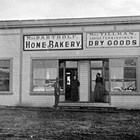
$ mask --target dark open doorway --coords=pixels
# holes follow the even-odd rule
[[[65,100],[67,101],[71,101],[72,100],[71,93],[71,87],[74,76],[78,77],[76,76],[78,76],[77,71],[78,71],[77,68],[67,68],[65,74],[65,79],[66,77],[65,82],[65,89],[66,87],[65,92]]]

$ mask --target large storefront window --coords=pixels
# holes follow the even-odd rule
[[[10,60],[0,60],[0,92],[5,91],[10,91]]]
[[[54,85],[53,87],[56,78],[58,74],[57,65],[57,60],[33,60],[33,76],[32,87],[32,91],[40,91],[45,92],[54,91]]]
[[[112,59],[110,60],[111,70],[111,91],[117,91],[121,92],[126,91],[135,91],[137,90],[136,85],[136,67],[137,65],[136,60],[138,59],[134,58],[128,58],[124,59]]]

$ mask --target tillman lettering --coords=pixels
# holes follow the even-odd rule
[[[130,47],[135,46],[139,46],[139,32],[108,32],[104,33],[87,33],[87,47],[114,47],[125,47],[129,46]]]

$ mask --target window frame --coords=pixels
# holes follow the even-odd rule
[[[0,91],[0,95],[12,95],[13,94],[12,90],[12,86],[13,72],[13,58],[1,58],[0,61],[9,61],[10,65],[9,66],[9,91]],[[0,68],[1,68],[1,67],[0,66]]]
[[[136,57],[125,57],[123,58],[111,58],[109,61],[110,66],[109,67],[110,71],[109,69],[110,73],[109,71],[110,75],[110,92],[113,93],[128,94],[126,93],[131,94],[136,94],[138,92],[137,81],[138,83],[137,75],[138,67],[137,69],[138,65],[138,58]],[[136,89],[135,91],[124,90],[122,91],[113,91],[111,90],[111,86],[112,82],[116,82],[114,81],[118,82],[118,81],[122,82],[123,86],[124,89],[125,85],[125,82],[128,81],[132,81],[130,82],[135,81]],[[136,61],[136,65],[135,66],[129,65],[130,66],[125,65],[125,63],[124,64],[120,66],[115,64],[115,65],[112,66],[110,60],[112,60],[115,59],[120,60],[118,59],[123,60],[125,61],[124,62],[126,61],[124,60],[130,59],[135,59]],[[123,67],[123,79],[114,79],[116,80],[111,79],[111,68],[115,68],[116,66],[116,68]],[[136,78],[125,78],[124,74],[125,70],[125,68],[135,68],[136,70]]]
[[[33,65],[33,61],[38,60],[46,60],[47,61],[52,60],[56,61],[57,64],[56,67],[52,67],[58,69],[57,70],[57,74],[56,74],[58,78],[58,73],[59,75],[58,71],[59,73],[58,68],[59,68],[58,65],[58,59],[54,59],[40,58],[31,58],[31,71],[30,84],[31,84],[30,87],[30,95],[53,95],[54,93],[54,91],[45,91],[47,90],[43,91],[33,91],[33,79],[34,81],[33,76],[33,68],[34,70]],[[49,81],[51,81],[55,82],[55,79],[49,79]],[[45,77],[41,80],[45,79],[43,80],[46,80]],[[45,86],[44,89],[46,89]],[[47,67],[50,68],[51,68],[51,67]]]

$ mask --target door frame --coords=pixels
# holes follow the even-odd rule
[[[90,88],[91,86],[90,91],[90,102],[93,102],[94,98],[93,100],[94,90],[94,88],[92,91],[92,86],[94,80],[95,83],[95,78],[93,81],[92,78],[92,71],[95,71],[93,70],[97,71],[96,74],[99,72],[101,75],[103,79],[103,68],[91,68],[90,71]],[[95,74],[95,76],[96,76],[96,75]],[[103,80],[104,82],[104,79]],[[104,86],[104,85],[103,84],[103,86]],[[103,89],[104,91],[104,88]],[[94,100],[94,102],[95,102],[95,101]]]
[[[67,75],[66,75],[69,70],[70,72],[70,76],[74,77],[76,75],[78,79],[78,68],[65,68],[65,101],[71,101],[71,98],[66,99],[66,95],[68,94],[71,94],[66,92],[67,90]],[[70,82],[70,86],[69,87],[71,91],[71,80]],[[71,77],[70,80],[72,79]],[[71,75],[71,73],[72,73],[72,74]],[[72,95],[70,95],[70,96],[71,96]]]
[[[105,68],[106,70],[105,62],[108,62],[109,65],[109,63],[109,59],[92,59],[94,60],[90,60],[90,97],[89,98],[91,103],[92,101],[92,94],[93,96],[92,87],[92,70],[101,70],[101,75],[103,79],[103,95],[104,97],[105,89]],[[102,61],[102,66],[98,67],[91,67],[91,61]],[[109,67],[108,65],[108,70],[109,68]],[[109,80],[109,77],[108,78]]]

